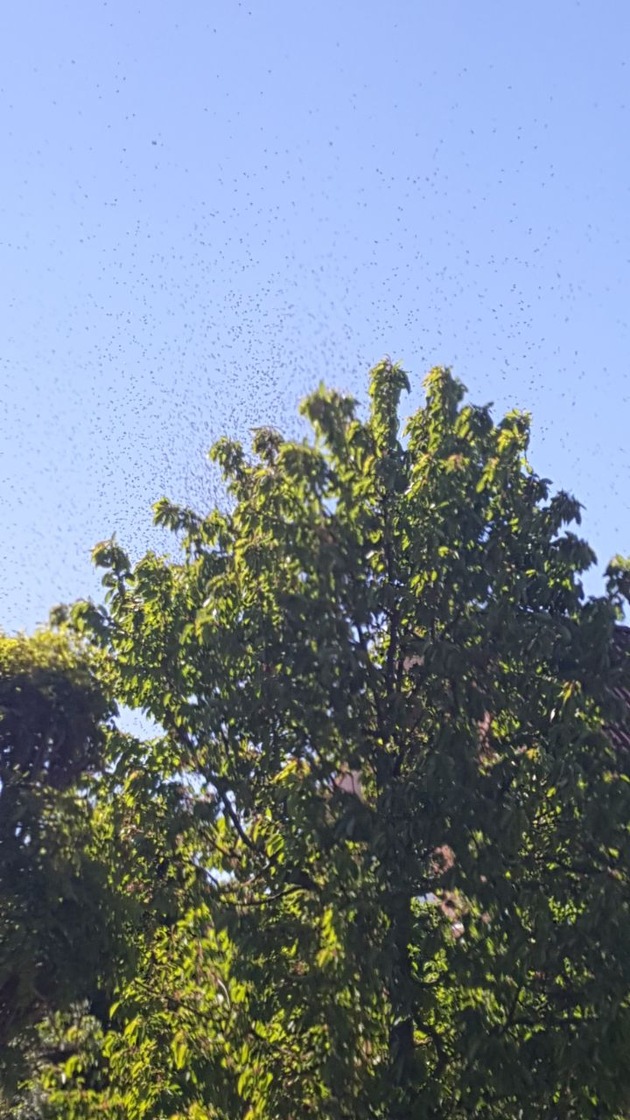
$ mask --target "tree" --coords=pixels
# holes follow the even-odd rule
[[[102,767],[115,708],[99,680],[93,652],[66,633],[41,631],[30,637],[0,635],[0,1061],[5,1091],[32,1041],[28,1030],[48,1014],[70,1007],[76,1000],[95,998],[116,950],[112,918],[115,908],[93,796],[93,778]]]
[[[149,554],[133,565],[115,541],[96,547],[95,562],[106,569],[107,605],[79,604],[73,624],[107,652],[117,699],[150,714],[164,732],[145,759],[189,798],[172,851],[182,884],[173,921],[155,921],[144,937],[137,971],[120,989],[104,1053],[121,1116],[285,1120],[299,1116],[318,1120],[624,1117],[630,1109],[629,783],[605,729],[623,717],[612,691],[627,675],[627,661],[610,653],[628,579],[622,562],[609,566],[606,594],[586,599],[580,578],[594,561],[592,550],[567,526],[580,520],[580,503],[536,475],[526,462],[529,417],[514,411],[495,424],[489,409],[464,403],[465,388],[443,368],[428,374],[425,401],[399,438],[399,400],[408,376],[386,360],[371,373],[369,417],[361,421],[355,400],[322,387],[301,406],[316,440],[292,443],[270,428],[255,431],[251,458],[238,441],[220,440],[212,451],[229,487],[230,509],[201,514],[160,501],[155,520],[181,536],[181,557],[175,562]]]

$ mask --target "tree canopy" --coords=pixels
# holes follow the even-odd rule
[[[108,972],[113,943],[109,935],[108,896],[102,846],[95,843],[94,817],[86,792],[92,776],[102,764],[105,741],[115,706],[105,693],[87,649],[68,637],[42,630],[31,638],[0,636],[0,1058],[6,1073],[19,1057],[18,1037],[47,1012],[70,1006],[75,1000],[93,994],[101,973]]]
[[[362,420],[355,400],[322,386],[301,405],[314,438],[290,442],[274,429],[256,429],[250,453],[237,441],[222,439],[212,449],[230,495],[227,509],[197,512],[160,500],[154,515],[180,542],[176,560],[149,553],[134,564],[114,539],[96,547],[93,558],[104,570],[105,604],[77,603],[64,625],[93,645],[109,695],[151,716],[161,732],[150,742],[117,739],[108,756],[105,802],[119,849],[118,890],[137,899],[139,920],[127,928],[134,966],[112,971],[116,1000],[102,1024],[76,1026],[70,1064],[51,1063],[39,1074],[49,1115],[210,1120],[384,1120],[489,1118],[620,1118],[630,1116],[630,931],[628,894],[630,781],[605,729],[626,716],[614,693],[628,674],[627,659],[612,656],[613,637],[628,587],[624,561],[611,563],[603,595],[586,597],[581,578],[596,558],[572,527],[580,522],[580,503],[535,474],[526,459],[530,418],[514,410],[496,423],[489,408],[466,404],[464,387],[445,369],[433,369],[426,380],[426,401],[400,432],[399,403],[408,375],[387,360],[371,372],[369,414]]]

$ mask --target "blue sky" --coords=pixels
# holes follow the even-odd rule
[[[494,400],[497,413],[516,404],[534,413],[533,466],[586,504],[583,528],[603,564],[615,551],[630,552],[629,444],[630,137],[630,6],[623,0],[514,0],[297,3],[293,0],[25,2],[0,14],[0,125],[4,153],[0,199],[1,571],[4,594],[0,627],[32,629],[54,603],[99,591],[88,557],[92,544],[114,532],[135,554],[162,541],[151,529],[150,505],[163,494],[200,506],[214,502],[217,483],[203,457],[213,438],[269,421],[295,433],[295,403],[322,379],[366,399],[366,370],[385,353],[402,361],[414,378],[407,413],[421,401],[421,379],[432,364],[451,364],[478,404]]]

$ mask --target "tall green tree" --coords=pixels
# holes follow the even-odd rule
[[[587,599],[580,579],[595,556],[569,526],[581,520],[579,503],[535,474],[526,461],[530,420],[516,411],[495,423],[488,408],[466,404],[464,387],[445,369],[433,369],[426,381],[426,401],[400,433],[399,404],[408,376],[386,360],[371,373],[369,416],[361,420],[354,400],[322,387],[301,406],[315,439],[292,443],[270,428],[256,431],[250,455],[238,442],[222,439],[211,452],[228,483],[229,509],[202,514],[158,502],[155,521],[179,534],[182,552],[176,563],[149,553],[134,565],[113,541],[94,550],[108,589],[106,606],[78,605],[73,622],[107,651],[116,697],[148,713],[164,731],[140,772],[157,765],[161,784],[187,790],[188,814],[179,818],[171,858],[183,883],[172,920],[149,923],[133,980],[121,984],[102,1058],[121,1116],[235,1120],[383,1120],[491,1118],[619,1118],[630,1114],[629,780],[605,730],[623,715],[612,692],[627,676],[626,661],[610,652],[628,578],[620,561],[610,566],[606,594]],[[66,1085],[56,1115],[80,1115]]]

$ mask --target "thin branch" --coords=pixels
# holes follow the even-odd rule
[[[303,890],[308,890],[307,886],[296,885],[283,889],[275,893],[258,899],[242,900],[231,898],[222,897],[221,901],[227,905],[237,908],[261,907],[280,900]]]
[[[254,853],[259,856],[263,855],[262,851],[251,839],[243,828],[237,814],[232,805],[226,792],[219,791],[219,796],[222,805],[239,837],[246,846]]]

